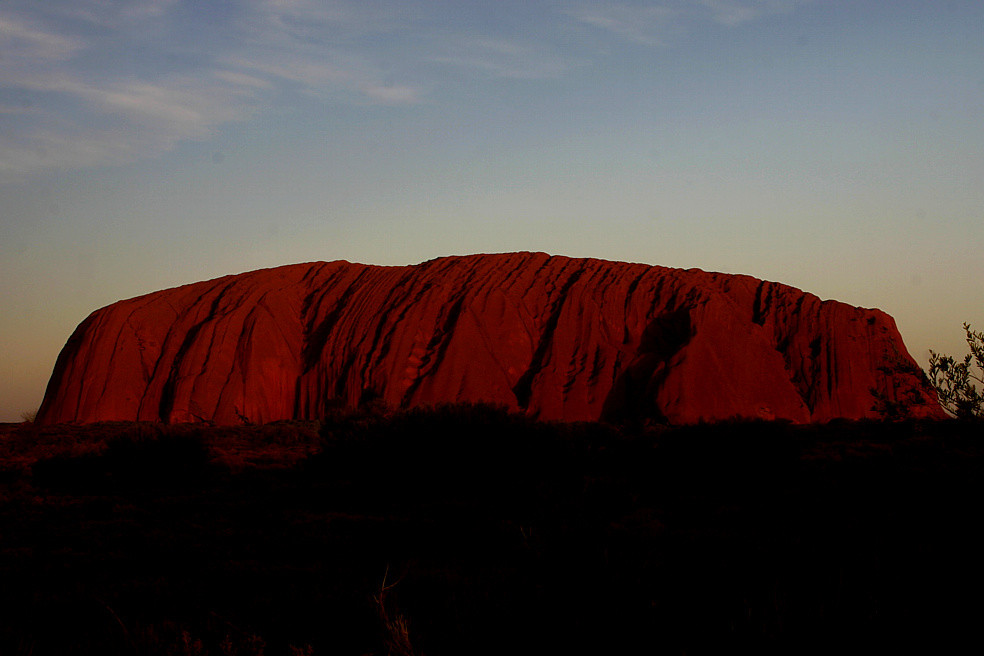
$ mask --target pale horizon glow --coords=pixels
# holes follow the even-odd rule
[[[929,349],[963,356],[963,321],[984,328],[984,3],[974,0],[887,3],[868,0],[704,0],[464,3],[384,0],[229,0],[6,0],[0,11],[0,421],[16,421],[39,406],[59,350],[88,313],[118,300],[218,276],[299,262],[345,260],[370,264],[413,264],[444,255],[526,251],[746,274],[893,315],[912,356],[925,367]]]

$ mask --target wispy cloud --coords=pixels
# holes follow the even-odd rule
[[[56,130],[47,128],[37,129],[24,138],[16,138],[6,135],[0,136],[0,176],[11,178],[53,168],[74,168],[98,165],[114,165],[127,163],[146,153],[148,149],[157,152],[173,146],[173,140],[141,133],[130,133],[112,130],[77,129],[73,132],[63,127]]]
[[[218,79],[233,85],[244,88],[268,89],[274,86],[268,81],[259,77],[239,72],[221,69],[214,71],[213,75]]]
[[[273,81],[289,81],[305,94],[328,99],[348,98],[362,103],[413,104],[421,101],[423,89],[408,82],[394,82],[380,59],[384,49],[378,45],[394,33],[408,30],[414,12],[404,3],[387,3],[373,2],[353,3],[339,2],[327,3],[310,0],[254,0],[240,27],[245,38],[244,47],[231,49],[222,61]]]
[[[0,104],[0,114],[27,114],[36,111],[28,105],[20,104],[21,105],[4,104]]]
[[[346,101],[364,104],[415,104],[423,101],[422,87],[389,82],[382,71],[369,61],[352,55],[327,49],[322,53],[302,49],[294,51],[279,49],[259,54],[255,52],[238,56],[224,57],[219,62],[227,69],[220,73],[225,79],[266,88],[290,86],[300,93],[328,101]]]
[[[378,86],[372,85],[363,87],[361,90],[367,97],[384,104],[392,104],[396,105],[405,104],[414,104],[420,102],[420,90],[415,87],[401,86],[397,85],[387,86]]]
[[[731,0],[701,0],[700,4],[708,10],[713,20],[718,23],[729,26],[734,26],[749,22],[755,19],[759,14],[759,8],[752,3],[742,3]]]
[[[494,38],[483,36],[453,38],[442,46],[446,53],[434,57],[433,62],[480,70],[497,77],[520,79],[535,79],[556,77],[564,73],[569,69],[570,63],[544,44],[514,39]]]
[[[277,52],[260,57],[254,56],[242,56],[224,57],[219,62],[226,67],[242,69],[250,73],[239,73],[250,78],[263,81],[266,85],[272,85],[276,81],[282,82],[286,81],[295,83],[305,88],[321,88],[344,82],[349,76],[348,72],[331,63],[319,61],[312,57],[285,52]]]
[[[207,138],[221,125],[245,119],[262,110],[273,94],[296,92],[333,101],[388,105],[421,103],[423,88],[394,78],[361,49],[359,39],[400,28],[400,12],[384,5],[298,0],[251,0],[226,11],[202,6],[194,20],[214,20],[206,29],[189,23],[178,10],[179,0],[79,0],[38,4],[13,0],[13,5],[0,10],[0,109],[5,122],[0,142],[0,174],[27,174],[46,169],[123,163],[169,150],[182,141]],[[197,43],[185,32],[199,28],[209,43]]]
[[[21,60],[34,60],[59,61],[68,59],[83,47],[83,42],[79,39],[65,36],[45,30],[13,17],[0,15],[0,51],[4,59]]]
[[[684,37],[695,24],[711,22],[730,27],[738,26],[764,17],[792,11],[798,6],[808,3],[813,0],[666,0],[659,4],[641,4],[630,2],[598,3],[591,2],[578,5],[564,11],[573,19],[585,25],[614,34],[631,42],[646,45],[671,45]]]
[[[251,93],[250,88],[214,79],[210,85],[203,85],[197,77],[172,77],[152,83],[136,80],[84,83],[69,76],[49,75],[21,81],[20,86],[36,92],[62,97],[62,103],[73,110],[67,113],[34,110],[35,119],[29,129],[17,135],[0,137],[0,172],[10,175],[21,175],[47,169],[124,163],[169,150],[182,141],[207,138],[217,126],[248,117],[252,110],[250,103],[242,103],[243,95]]]
[[[647,45],[665,45],[668,38],[677,28],[675,21],[681,14],[680,10],[669,6],[646,6],[612,3],[600,4],[586,4],[567,10],[568,14],[576,20],[591,27],[613,33],[630,41]]]
[[[249,20],[265,40],[276,39],[279,33],[290,38],[320,39],[329,36],[335,38],[350,38],[361,35],[386,33],[408,28],[419,8],[415,8],[411,2],[382,2],[367,0],[363,2],[300,0],[248,0]]]
[[[179,77],[152,83],[136,80],[124,82],[115,82],[107,86],[93,86],[77,85],[67,90],[92,105],[97,111],[118,116],[131,123],[155,126],[165,131],[188,137],[203,136],[211,126],[241,118],[243,112],[237,108],[241,95],[228,85],[203,86],[199,77]]]
[[[812,0],[700,0],[699,4],[707,10],[712,20],[720,24],[732,27],[753,21],[763,17],[784,13],[794,10],[797,6],[805,4]]]
[[[584,33],[646,46],[673,45],[699,23],[733,27],[795,8],[808,0],[665,0],[655,3],[586,1],[569,8],[532,4],[501,22],[496,14],[452,4],[439,6],[416,0],[244,0],[232,3],[199,3],[166,0],[5,0],[0,18],[0,172],[26,174],[48,169],[120,163],[157,155],[186,140],[207,138],[223,125],[255,116],[273,103],[288,104],[303,96],[331,104],[408,106],[436,101],[452,66],[463,75],[506,80],[555,78],[567,75],[597,53],[585,52]]]
[[[121,27],[126,25],[163,17],[182,1],[180,0],[100,0],[96,2],[88,2],[84,1],[69,5],[68,12],[73,12],[76,17],[106,27]]]

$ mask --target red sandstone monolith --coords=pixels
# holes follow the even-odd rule
[[[46,423],[112,420],[210,421],[221,424],[319,418],[334,408],[376,400],[397,408],[464,401],[496,403],[550,420],[650,420],[680,424],[745,417],[809,422],[879,417],[890,405],[917,417],[942,417],[942,412],[888,314],[821,299],[788,286],[741,276],[530,253],[444,257],[414,266],[386,267],[337,262],[291,265],[200,282],[123,301],[94,312],[76,330],[60,354],[37,420]]]

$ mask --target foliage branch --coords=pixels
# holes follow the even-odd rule
[[[978,389],[977,384],[984,385],[984,331],[973,331],[969,323],[963,323],[970,352],[960,362],[951,356],[930,351],[928,376],[939,397],[940,403],[945,410],[954,416],[961,419],[984,418],[984,389]]]

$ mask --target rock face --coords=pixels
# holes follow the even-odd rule
[[[917,417],[943,416],[888,314],[825,300],[787,286],[743,276],[526,253],[439,258],[413,267],[382,267],[339,262],[292,265],[201,282],[122,301],[94,312],[76,329],[59,357],[37,420],[46,423],[115,420],[212,421],[223,424],[316,418],[335,408],[378,399],[397,408],[458,401],[499,403],[547,420],[651,420],[684,423],[741,418],[776,418],[802,422],[878,417],[889,402]]]

